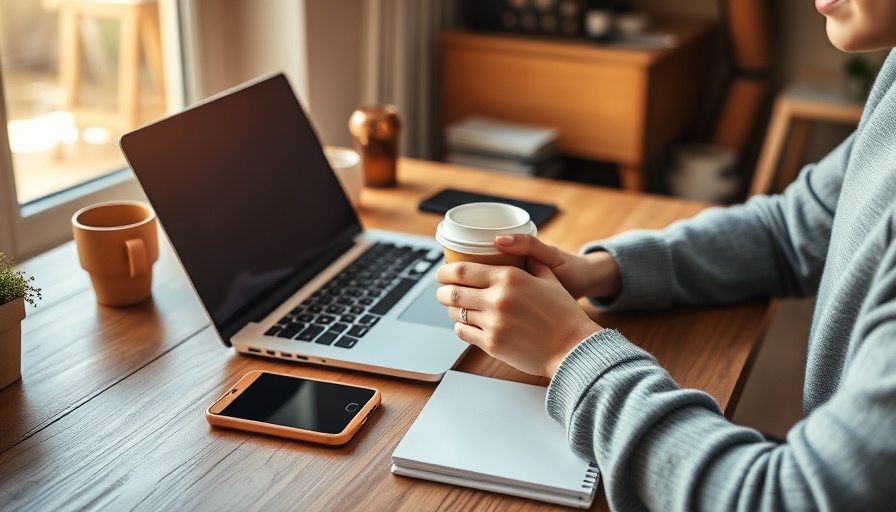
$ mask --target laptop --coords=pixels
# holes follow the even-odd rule
[[[436,301],[435,271],[442,262],[441,248],[432,237],[364,229],[328,162],[314,130],[283,73],[240,85],[189,109],[123,135],[119,145],[145,193],[222,342],[240,353],[345,368],[435,382],[458,363],[470,345],[456,338],[447,309]]]

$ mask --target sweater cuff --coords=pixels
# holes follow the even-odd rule
[[[660,236],[658,231],[633,230],[606,240],[592,242],[580,248],[580,255],[598,251],[607,251],[616,259],[621,275],[621,292],[616,298],[609,300],[598,298],[590,298],[591,304],[602,310],[667,309],[672,303],[673,277],[669,249]]]
[[[551,417],[566,427],[569,419],[582,398],[597,380],[613,370],[633,363],[639,365],[646,361],[657,364],[652,355],[628,341],[622,334],[613,329],[604,329],[585,339],[566,355],[549,385],[546,400],[546,410]]]

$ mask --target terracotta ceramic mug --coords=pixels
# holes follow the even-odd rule
[[[489,264],[514,266],[525,269],[526,265],[525,256],[510,255],[502,252],[495,246],[494,240],[497,235],[526,234],[536,237],[537,229],[526,211],[517,207],[500,203],[481,202],[464,204],[453,208],[447,212],[443,221],[438,225],[435,238],[443,246],[446,262],[465,261]]]
[[[113,201],[88,206],[75,213],[72,218],[73,231],[81,265],[89,274],[99,303],[107,305],[118,306],[134,304],[148,299],[151,295],[152,267],[159,255],[158,240],[158,222],[154,211],[145,203],[134,201]]]

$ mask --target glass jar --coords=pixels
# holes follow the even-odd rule
[[[396,106],[385,104],[361,107],[354,111],[349,120],[349,129],[354,139],[355,146],[361,157],[361,164],[365,185],[372,187],[391,187],[397,184],[397,170],[398,144],[401,127]]]

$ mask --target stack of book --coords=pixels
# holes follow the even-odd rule
[[[484,168],[508,174],[524,176],[556,176],[561,170],[561,164],[557,152],[557,130],[550,127],[527,125],[482,117],[475,116],[465,118],[448,126],[445,132],[446,161],[453,164]]]

